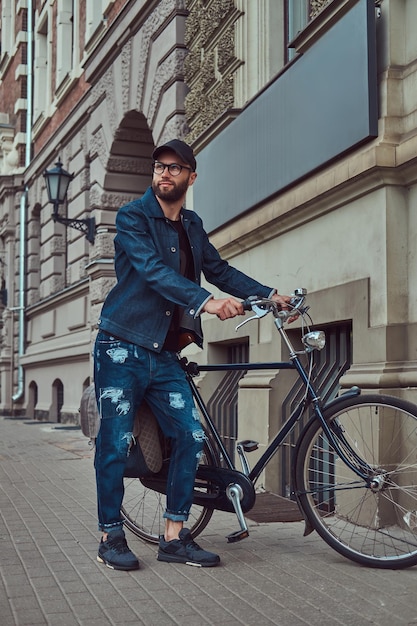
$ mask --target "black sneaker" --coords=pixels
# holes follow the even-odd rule
[[[165,541],[164,537],[160,536],[159,548],[157,558],[159,561],[180,563],[200,567],[211,567],[216,566],[220,563],[220,558],[217,554],[203,550],[192,538],[190,531],[184,528],[180,531],[178,540]]]
[[[139,563],[137,558],[128,547],[123,529],[117,529],[109,532],[106,541],[101,540],[98,551],[97,560],[112,569],[126,571],[139,569]]]

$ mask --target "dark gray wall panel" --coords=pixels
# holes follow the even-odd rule
[[[212,231],[325,164],[330,160],[377,134],[375,23],[373,0],[360,0],[263,92],[197,156],[198,175],[194,191],[194,207],[203,219],[207,230]]]

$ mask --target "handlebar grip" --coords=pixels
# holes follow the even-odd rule
[[[258,297],[256,296],[251,296],[246,299],[242,301],[243,310],[246,311],[251,311],[252,309],[252,302],[258,299]]]

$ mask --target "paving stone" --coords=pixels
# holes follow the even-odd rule
[[[417,568],[397,571],[367,569],[348,561],[329,548],[315,533],[304,539],[302,522],[255,523],[249,520],[250,538],[235,544],[227,544],[225,536],[237,528],[236,520],[232,514],[216,512],[199,540],[203,547],[221,554],[222,564],[216,568],[199,569],[177,564],[160,563],[156,560],[157,546],[144,543],[127,532],[129,544],[141,561],[141,570],[133,572],[117,572],[96,562],[99,534],[97,530],[93,454],[81,432],[27,420],[0,418],[0,618],[0,626],[183,626],[390,626],[416,626],[415,595]]]

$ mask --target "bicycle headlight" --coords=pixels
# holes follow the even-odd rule
[[[325,344],[325,333],[322,331],[311,331],[305,335],[302,339],[303,343],[309,351],[316,349],[320,350],[324,348]]]

